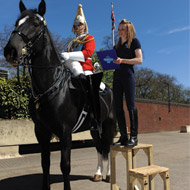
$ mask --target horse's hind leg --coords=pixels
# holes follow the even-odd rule
[[[102,181],[103,179],[103,174],[102,176],[103,168],[103,160],[102,155],[98,152],[97,151],[98,157],[98,163],[96,172],[94,176],[93,181],[98,182],[98,181]]]
[[[61,140],[60,138],[61,150],[61,161],[60,165],[62,173],[63,173],[64,183],[64,190],[71,190],[70,183],[70,169],[71,171],[70,164],[71,147],[71,134],[65,134]]]
[[[35,133],[38,141],[41,147],[41,162],[43,173],[43,180],[42,189],[45,190],[50,190],[50,177],[49,173],[50,169],[50,145],[51,133],[48,133],[48,131],[42,131],[38,130],[39,128],[35,126]]]
[[[105,181],[109,183],[111,183],[111,176],[110,178],[111,174],[111,167],[110,163],[111,165],[110,160],[110,152],[108,155],[107,166],[107,170],[106,177]]]
[[[93,181],[98,182],[98,181],[102,181],[103,179],[103,159],[104,159],[102,155],[99,153],[98,154],[98,163],[97,170],[94,176]],[[107,161],[107,170],[106,177],[105,181],[109,183],[111,182],[111,176],[110,178],[111,173],[110,160],[110,154],[109,152],[108,156],[109,157],[104,160]]]
[[[98,131],[95,131],[94,130],[90,131],[91,133],[91,135],[94,141],[97,152],[98,158],[98,163],[96,173],[94,175],[93,181],[98,182],[98,181],[102,181],[103,177],[102,175],[103,167],[102,151],[102,144]]]
[[[102,139],[102,154],[104,158],[107,162],[107,170],[106,177],[105,181],[108,182],[110,182],[110,145],[112,145],[115,132],[116,121],[115,121],[114,117],[111,117],[112,115],[110,112],[110,117],[111,118],[109,118],[103,122],[103,126]]]

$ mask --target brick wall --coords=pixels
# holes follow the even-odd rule
[[[172,103],[170,105],[170,113],[169,111],[169,107],[167,102],[156,101],[152,100],[136,99],[136,106],[138,110],[139,124],[139,132],[150,132],[167,131],[171,131],[180,130],[181,125],[190,125],[190,105],[186,104],[182,104]],[[128,129],[130,125],[129,119],[128,112],[128,110],[127,112],[125,101],[124,102],[124,107],[126,115]]]

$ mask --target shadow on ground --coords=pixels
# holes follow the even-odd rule
[[[0,181],[0,190],[41,190],[42,176],[42,174],[34,174],[32,175],[26,175],[10,178],[4,179]],[[92,180],[92,178],[91,176],[77,175],[70,175],[70,177],[71,181],[86,180]],[[60,183],[62,182],[63,184],[63,179],[62,175],[50,175],[51,183],[51,184]]]
[[[23,155],[24,154],[39,153],[41,152],[39,144],[30,144],[26,145],[19,145],[19,154]],[[94,142],[91,140],[87,140],[83,141],[72,141],[72,149],[84,148],[93,147],[94,147]],[[50,149],[51,153],[53,151],[58,151],[60,150],[60,146],[59,142],[55,142],[50,144]]]

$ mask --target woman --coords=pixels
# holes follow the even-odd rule
[[[119,23],[118,30],[119,40],[115,48],[118,56],[114,63],[120,65],[120,69],[115,70],[114,72],[113,85],[113,89],[115,105],[116,114],[121,135],[119,141],[113,145],[123,145],[129,147],[135,147],[138,143],[137,135],[138,133],[138,118],[137,109],[135,106],[135,87],[134,70],[133,66],[136,65],[142,64],[142,60],[143,60],[142,56],[141,45],[138,39],[135,38],[136,32],[133,24],[125,19],[124,19]],[[129,112],[130,122],[130,140],[128,140],[128,136],[126,126],[125,115],[123,107],[123,96],[124,94],[127,105],[127,108]]]

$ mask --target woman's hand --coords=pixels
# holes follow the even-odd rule
[[[143,58],[142,57],[142,53],[141,49],[136,49],[135,52],[136,57],[135,57],[131,59],[128,59],[124,58],[126,59],[118,57],[117,59],[113,60],[113,63],[118,64],[122,64],[120,63],[125,64],[134,65],[138,65],[142,64]]]
[[[122,59],[118,57],[117,59],[113,60],[113,63],[118,64],[118,65],[122,63]]]

